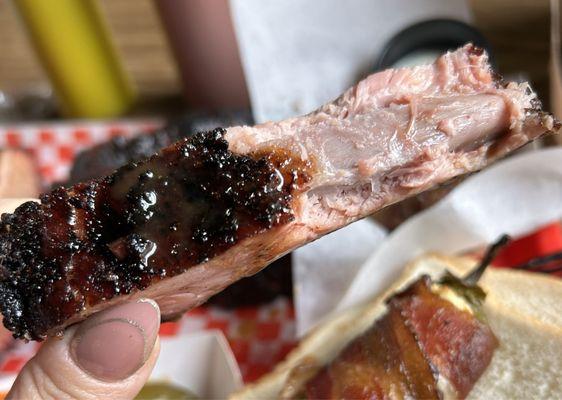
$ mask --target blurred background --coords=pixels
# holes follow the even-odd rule
[[[154,0],[98,0],[97,4],[125,73],[137,94],[132,105],[116,115],[168,115],[177,113],[185,108],[181,75],[189,72],[181,69],[194,69],[188,61],[179,66],[164,23],[173,23],[170,18],[162,17]],[[548,109],[549,97],[548,65],[550,53],[550,9],[548,0],[468,0],[467,4],[472,14],[471,23],[481,32],[491,45],[500,71],[504,74],[524,74],[531,82]],[[28,93],[47,94],[52,83],[42,66],[41,60],[12,1],[1,1],[0,6],[0,90],[10,96],[22,96]],[[209,12],[220,13],[222,0],[211,0],[213,11],[207,11],[196,5],[192,10],[180,10],[180,12],[196,11],[201,13],[199,20]],[[206,101],[192,97],[191,107],[204,107]],[[201,79],[201,71],[191,71],[193,79]],[[244,94],[241,94],[237,105],[245,105]],[[188,16],[184,16],[184,22],[191,24]],[[69,58],[68,63],[71,69],[73,61]],[[22,0],[21,4],[32,2]]]

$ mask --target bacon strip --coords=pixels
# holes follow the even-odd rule
[[[447,378],[457,390],[459,397],[464,398],[482,374],[491,361],[495,349],[498,343],[490,328],[473,315],[466,311],[461,311],[450,302],[431,292],[430,287],[430,280],[426,277],[423,281],[419,281],[407,290],[391,300],[390,304],[401,312],[402,317],[417,339],[420,346],[427,358],[440,374]]]
[[[395,398],[437,399],[441,396],[437,386],[439,375],[443,375],[454,387],[459,397],[464,398],[489,364],[498,342],[489,328],[468,311],[460,310],[451,303],[430,290],[431,282],[429,277],[423,276],[403,292],[392,297],[388,302],[389,310],[368,331],[352,342],[331,362],[306,383],[305,390],[308,399],[372,399]]]

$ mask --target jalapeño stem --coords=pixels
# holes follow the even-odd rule
[[[511,239],[508,234],[504,234],[489,248],[483,258],[478,267],[468,274],[463,280],[464,283],[469,286],[475,285],[479,280],[486,269],[495,258],[500,249],[506,245]]]

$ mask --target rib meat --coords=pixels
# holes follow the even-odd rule
[[[501,83],[493,74],[482,51],[469,45],[439,58],[433,65],[386,71],[369,76],[333,102],[306,116],[250,127],[244,126],[198,133],[167,148],[147,160],[124,166],[108,177],[55,190],[41,198],[41,203],[25,203],[12,214],[3,214],[0,226],[0,301],[5,325],[19,338],[40,339],[63,332],[63,328],[126,298],[150,297],[158,302],[165,320],[203,303],[207,298],[242,277],[252,275],[277,258],[291,250],[380,209],[464,173],[474,171],[547,132],[558,130],[559,124],[551,116],[540,111],[537,99],[527,84]]]

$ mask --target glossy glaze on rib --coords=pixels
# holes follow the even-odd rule
[[[42,198],[40,203],[25,203],[12,215],[3,215],[0,230],[3,276],[0,293],[5,324],[20,337],[39,339],[52,327],[60,324],[90,306],[142,289],[160,280],[178,275],[190,267],[204,262],[246,238],[294,219],[290,204],[292,191],[306,180],[306,167],[297,164],[285,151],[280,158],[273,153],[253,158],[230,153],[222,128],[210,132],[196,134],[193,138],[179,142],[151,159],[123,167],[107,178],[76,186],[68,190],[58,189]]]

